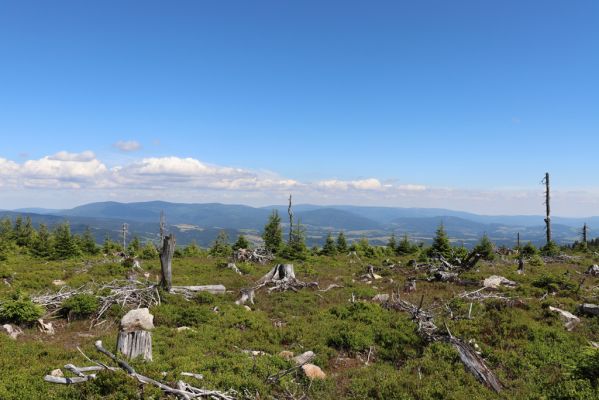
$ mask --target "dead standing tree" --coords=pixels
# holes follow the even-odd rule
[[[176,243],[174,234],[169,234],[171,235],[164,236],[160,252],[161,272],[162,276],[160,285],[167,291],[170,291],[172,287],[172,261],[175,249]]]
[[[550,180],[549,173],[546,173],[542,183],[544,183],[546,188],[545,193],[546,216],[545,220],[546,228],[546,238],[548,247],[551,242],[551,230],[550,207]]]
[[[160,285],[163,289],[171,293],[181,294],[187,298],[193,297],[196,292],[208,292],[214,294],[224,294],[226,291],[226,287],[220,284],[216,285],[182,286],[172,286],[172,261],[176,245],[175,235],[171,233],[165,236],[164,227],[164,214],[161,214],[161,219],[160,228],[163,239],[160,251],[161,275],[162,275]]]
[[[289,198],[288,212],[289,218],[289,243],[293,242],[292,241],[293,229],[293,219],[294,215],[292,209],[292,196],[290,193]]]

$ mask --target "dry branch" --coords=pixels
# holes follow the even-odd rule
[[[421,337],[428,342],[439,341],[448,341],[455,347],[459,354],[462,362],[465,366],[479,381],[499,393],[503,388],[499,380],[495,375],[486,365],[483,359],[474,350],[470,345],[455,337],[447,330],[448,335],[441,334],[434,322],[434,317],[432,313],[422,308],[423,298],[422,296],[418,306],[401,299],[392,299],[387,305],[392,308],[410,313],[413,319],[418,325],[418,332]]]
[[[271,252],[264,248],[258,248],[253,250],[240,248],[235,251],[232,258],[234,262],[249,262],[261,264],[263,265],[274,260],[274,256]]]

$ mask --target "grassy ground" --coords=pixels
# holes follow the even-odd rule
[[[152,309],[157,329],[153,332],[154,362],[133,362],[138,372],[174,384],[183,371],[204,374],[203,382],[190,382],[202,387],[224,390],[231,388],[257,399],[283,398],[338,399],[597,399],[599,395],[592,373],[580,372],[580,366],[599,356],[589,350],[589,341],[599,341],[599,318],[581,317],[582,323],[570,333],[556,315],[548,311],[549,304],[573,312],[581,302],[598,302],[598,278],[588,278],[580,285],[581,274],[595,260],[585,259],[576,265],[554,264],[527,268],[525,276],[516,274],[517,265],[512,262],[481,263],[479,270],[467,274],[466,278],[478,280],[497,273],[519,283],[518,288],[501,290],[507,295],[522,300],[511,305],[491,300],[473,303],[471,319],[465,319],[471,303],[456,298],[461,292],[478,288],[446,283],[418,281],[416,292],[401,295],[416,304],[424,294],[424,307],[434,310],[438,327],[446,324],[453,334],[465,340],[475,340],[488,364],[507,388],[500,396],[484,387],[464,369],[455,350],[445,343],[426,344],[420,339],[409,315],[386,309],[369,301],[375,294],[402,291],[406,279],[421,275],[407,265],[407,259],[393,259],[401,265],[392,269],[382,267],[378,272],[384,278],[368,284],[359,280],[368,262],[380,267],[383,260],[340,257],[315,257],[294,265],[299,280],[319,282],[322,289],[334,282],[345,287],[324,292],[313,289],[271,294],[261,289],[251,312],[234,304],[239,288],[248,287],[272,266],[238,265],[247,275],[241,276],[219,266],[222,261],[204,257],[175,259],[173,273],[174,285],[223,283],[231,292],[223,296],[201,296],[191,301],[172,295],[163,295],[163,304]],[[50,338],[29,327],[16,342],[0,333],[0,399],[98,399],[161,398],[160,392],[150,387],[142,387],[123,373],[102,373],[98,379],[84,384],[67,386],[45,383],[42,376],[65,364],[90,365],[75,348],[80,347],[90,356],[105,361],[93,348],[94,340],[101,339],[111,350],[115,345],[118,317],[125,311],[114,309],[111,320],[91,330],[87,320],[68,322],[62,318],[53,319],[58,332]],[[0,300],[9,298],[16,290],[30,294],[56,289],[51,280],[60,279],[72,287],[91,281],[102,282],[125,277],[125,267],[99,259],[43,262],[20,254],[11,258],[0,266],[0,276],[12,276],[11,287],[0,283]],[[278,355],[283,349],[299,353],[312,349],[317,355],[315,362],[328,376],[327,380],[311,382],[299,374],[289,374],[277,384],[265,383],[268,376],[292,365]],[[158,260],[141,263],[152,279],[158,279],[159,265]],[[272,356],[249,357],[241,349],[264,351]],[[178,332],[180,325],[193,329]],[[350,304],[352,295],[359,300]]]

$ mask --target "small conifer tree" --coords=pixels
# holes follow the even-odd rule
[[[240,234],[237,239],[234,245],[233,246],[233,250],[244,249],[248,249],[250,248],[250,244],[249,242],[243,234]]]
[[[76,243],[75,239],[71,233],[70,226],[69,222],[66,222],[57,226],[54,231],[54,242],[53,257],[56,259],[66,259],[75,257],[81,254],[80,250]]]
[[[337,251],[337,247],[331,233],[329,233],[326,239],[321,252],[323,255],[332,256],[336,255]]]
[[[264,228],[263,237],[265,248],[273,253],[277,253],[281,249],[283,242],[283,237],[281,223],[281,219],[279,215],[277,210],[273,210],[269,218],[267,223]]]
[[[210,255],[217,257],[226,257],[231,255],[232,249],[229,243],[229,239],[227,234],[225,230],[221,230],[217,236],[211,247],[209,251]]]
[[[345,236],[343,232],[342,231],[338,234],[336,242],[337,252],[341,254],[343,254],[347,253],[349,247]]]
[[[432,244],[431,251],[431,256],[436,256],[451,257],[451,245],[443,224],[442,222],[438,228]]]

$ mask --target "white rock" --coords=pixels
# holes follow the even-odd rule
[[[62,280],[53,280],[52,283],[53,285],[58,286],[62,286],[66,285],[66,282]]]
[[[599,265],[594,265],[590,266],[587,272],[587,274],[589,274],[593,276],[599,276]]]
[[[382,303],[388,302],[390,297],[389,294],[376,294],[372,299],[372,301]]]
[[[296,365],[300,365],[305,364],[309,362],[316,357],[313,351],[307,351],[297,356],[292,359],[295,363]]]
[[[38,330],[43,333],[50,335],[54,335],[55,331],[52,322],[44,323],[43,319],[39,319],[37,320],[38,324]]]
[[[504,286],[513,287],[517,286],[517,283],[506,278],[501,276],[494,275],[487,278],[483,281],[483,286],[487,288],[496,289],[503,285]]]
[[[253,311],[252,310],[249,306],[245,305],[244,306],[245,310],[249,311]]]
[[[4,330],[12,339],[16,340],[18,336],[22,334],[23,332],[19,327],[10,325],[11,324],[4,324],[6,325],[2,325],[2,330]]]
[[[570,331],[575,328],[574,327],[580,323],[580,319],[576,316],[569,312],[555,307],[549,306],[549,310],[555,312],[557,312],[564,323],[565,326],[568,331]]]
[[[321,368],[313,364],[305,364],[301,367],[305,375],[310,379],[316,379],[320,380],[322,379],[326,379],[326,375],[322,370]]]
[[[153,315],[149,313],[149,308],[140,308],[129,311],[121,320],[120,326],[122,331],[130,332],[138,330],[144,330],[148,331],[154,329],[153,319]]]
[[[287,360],[291,360],[294,356],[294,353],[290,351],[284,350],[279,353],[279,356]]]
[[[50,374],[51,376],[56,377],[64,377],[63,371],[59,369],[55,369],[50,372]]]
[[[188,331],[186,330],[191,330],[191,328],[186,326],[181,326],[183,327],[178,327],[177,330],[177,332]]]

